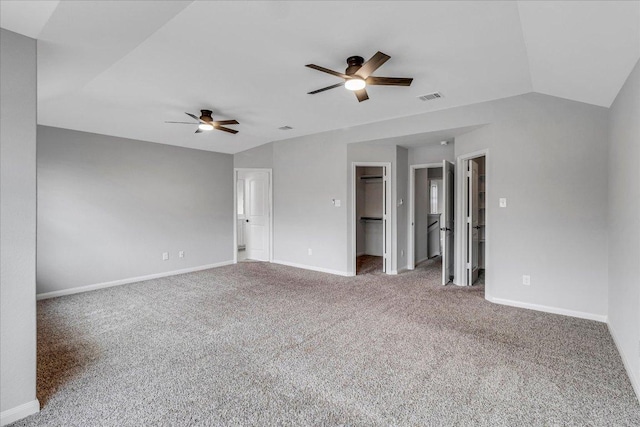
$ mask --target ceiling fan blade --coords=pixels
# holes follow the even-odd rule
[[[222,120],[220,121],[215,121],[211,123],[214,125],[227,125],[234,124],[238,124],[240,123],[236,120]]]
[[[214,127],[215,129],[223,131],[234,134],[238,133],[238,131],[236,130],[221,126],[218,126],[214,125]]]
[[[185,124],[194,125],[198,125],[198,123],[188,122],[169,121],[168,121],[163,122],[165,123],[178,124]]]
[[[314,64],[307,64],[306,67],[307,67],[336,76],[345,79],[349,78],[350,77],[345,74],[341,73],[319,66]]]
[[[193,114],[184,112],[186,114],[196,120],[200,123],[209,124],[208,122],[201,119]]]
[[[201,133],[203,133],[203,131],[198,128],[195,132],[196,134]]]
[[[366,79],[377,69],[387,61],[391,58],[389,56],[379,51],[370,58],[367,62],[363,64],[361,68],[356,71],[356,75],[360,76],[361,78]]]
[[[406,78],[384,77],[379,77],[371,76],[366,79],[366,85],[381,85],[404,86],[410,86],[412,82],[413,78]]]
[[[369,99],[366,89],[362,89],[360,90],[354,91],[355,94],[359,102],[361,102]]]
[[[185,112],[185,114],[199,122],[200,122],[202,121],[198,117],[193,114]]]
[[[308,93],[309,94],[314,94],[318,93],[335,88],[342,86],[344,86],[344,83],[339,83],[337,84],[319,89]]]

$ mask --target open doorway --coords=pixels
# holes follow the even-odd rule
[[[271,169],[235,169],[234,174],[234,212],[235,216],[234,227],[234,262],[247,260],[262,261],[272,261],[272,192]]]
[[[371,162],[357,163],[353,162],[352,167],[352,243],[353,275],[379,272],[388,274],[391,270],[391,204],[390,200],[391,188],[390,172],[391,164],[386,162]]]
[[[454,165],[445,160],[441,163],[414,165],[410,166],[409,201],[409,210],[410,214],[408,236],[408,269],[414,269],[418,265],[428,260],[435,260],[441,265],[442,273],[442,284],[445,285],[453,280],[454,196]]]
[[[488,243],[488,231],[489,221],[487,198],[487,181],[488,171],[487,162],[488,154],[485,150],[459,158],[458,163],[461,168],[461,194],[459,200],[461,208],[459,218],[464,227],[459,239],[459,250],[457,256],[460,262],[458,270],[460,285],[468,286],[485,284],[487,275]]]
[[[363,274],[377,271],[384,272],[385,238],[384,228],[385,214],[384,174],[383,167],[367,166],[356,167],[356,189],[355,196],[356,204],[355,209],[357,221],[356,226],[356,274]]]

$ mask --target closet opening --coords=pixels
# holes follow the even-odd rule
[[[485,276],[486,241],[486,162],[485,155],[467,160],[467,175],[465,188],[467,224],[465,238],[467,243],[466,258],[467,267],[466,272],[468,285],[484,284]]]
[[[385,272],[385,223],[386,219],[385,204],[385,176],[383,167],[365,166],[358,166],[355,173],[356,181],[355,201],[356,229],[356,275],[376,272]]]
[[[459,179],[457,202],[459,209],[457,219],[461,225],[456,253],[456,284],[461,286],[484,285],[489,284],[490,266],[490,248],[491,210],[488,195],[491,190],[490,185],[490,174],[489,151],[486,149],[458,157]]]

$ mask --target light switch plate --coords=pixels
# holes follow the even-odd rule
[[[337,207],[341,207],[341,200],[337,199],[335,199],[334,202],[334,206]]]
[[[499,201],[499,206],[503,208],[507,207],[507,199],[505,198],[500,198]]]

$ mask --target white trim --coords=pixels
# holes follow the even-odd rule
[[[349,272],[345,275],[352,276],[356,276],[357,253],[357,245],[356,226],[357,222],[356,215],[356,167],[386,167],[386,204],[385,211],[387,212],[385,234],[386,268],[387,274],[391,274],[393,262],[392,261],[395,255],[393,251],[393,242],[397,236],[394,232],[393,222],[395,209],[391,199],[393,194],[392,181],[392,162],[361,162],[355,161],[351,163],[351,204],[350,202],[351,214],[349,220],[351,227],[351,244],[349,254],[348,266],[350,265]],[[343,274],[341,272],[333,274]]]
[[[40,406],[39,401],[36,399],[10,409],[5,410],[0,413],[0,426],[4,426],[22,419],[26,417],[34,414],[40,412]]]
[[[273,212],[274,212],[273,205],[273,179],[272,168],[234,168],[233,177],[233,263],[238,263],[237,255],[238,251],[237,238],[237,189],[238,171],[260,171],[267,172],[269,177],[269,223],[270,227],[269,232],[269,262],[273,262],[274,243],[273,234],[274,217]]]
[[[405,272],[409,271],[408,267],[405,266],[397,270],[393,270],[388,274],[392,275],[396,275],[401,274]]]
[[[611,335],[619,353],[621,357],[626,371],[636,395],[636,397],[640,402],[640,379],[633,370],[628,360],[619,343],[620,342],[614,329],[610,323],[607,323],[608,328]]]
[[[488,298],[485,294],[485,299],[493,303],[515,307],[550,313],[596,321],[606,323],[607,321],[607,316],[585,312],[578,311],[555,307],[509,300],[500,298]]]
[[[74,294],[127,284],[165,277],[177,275],[214,268],[234,264],[234,260],[230,260],[221,262],[183,269],[130,278],[123,279],[78,287],[55,291],[37,294],[35,299],[39,300]]]
[[[355,275],[353,273],[319,267],[302,264],[294,263],[286,261],[280,260],[272,260],[272,263],[277,264],[308,270],[337,275],[342,276],[351,277]]]
[[[425,169],[441,167],[442,169],[442,163],[429,163],[427,164],[422,164],[410,165],[409,174],[409,192],[408,196],[409,202],[409,209],[407,249],[407,270],[415,270],[415,265],[422,261],[415,262],[415,225],[414,227],[415,220],[415,173],[417,169]]]

